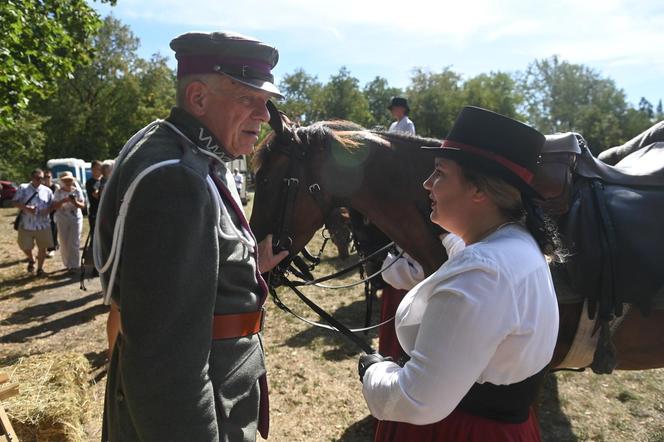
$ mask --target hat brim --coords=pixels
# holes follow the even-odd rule
[[[284,97],[275,85],[267,81],[259,79],[254,79],[240,78],[226,73],[222,73],[222,75],[225,75],[242,84],[250,87],[254,89],[260,90],[268,93],[274,97],[280,99],[284,99]]]
[[[497,177],[512,185],[524,194],[528,196],[540,199],[544,199],[534,188],[511,170],[497,163],[454,147],[426,146],[419,147],[431,153],[436,157],[442,157],[457,161],[466,161],[472,163],[479,171],[488,175]]]

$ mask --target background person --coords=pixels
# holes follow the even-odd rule
[[[53,243],[53,247],[49,247],[47,250],[47,257],[51,257],[54,255],[54,251],[58,249],[57,226],[54,219],[54,214],[52,211],[49,215],[51,222],[51,228]],[[50,189],[54,194],[60,187],[57,183],[53,181],[53,174],[51,169],[46,168],[44,171],[44,179],[43,184]]]
[[[541,439],[537,421],[531,408],[554,350],[558,327],[558,308],[552,280],[543,250],[555,250],[555,235],[536,211],[532,198],[536,193],[530,186],[545,137],[525,124],[480,108],[464,107],[441,148],[432,148],[437,156],[434,172],[424,183],[432,201],[432,221],[463,239],[467,247],[453,255],[442,267],[408,293],[397,310],[396,328],[399,341],[411,359],[402,367],[375,354],[361,356],[359,366],[364,396],[373,415],[379,419],[376,441],[518,441],[533,442]]]
[[[60,238],[60,252],[63,264],[69,273],[73,274],[77,272],[80,266],[80,238],[82,231],[83,221],[82,210],[85,204],[82,192],[76,185],[76,181],[73,175],[68,171],[62,173],[59,178],[62,187],[56,191],[54,195],[52,209],[55,213],[55,220],[58,226],[58,231]]]
[[[108,257],[113,243],[113,230],[118,218],[118,203],[135,177],[152,165],[174,159],[178,163],[160,167],[145,176],[135,190],[127,213],[117,278],[112,285],[106,272],[102,274],[102,282],[114,305],[108,324],[109,339],[114,341],[108,373],[105,406],[104,441],[255,441],[257,429],[266,438],[268,421],[266,368],[260,335],[266,286],[259,273],[271,270],[288,252],[273,255],[271,234],[257,245],[234,189],[234,179],[224,162],[252,152],[262,124],[268,121],[267,99],[280,95],[270,70],[277,64],[278,50],[252,38],[230,33],[186,33],[170,42],[178,61],[177,104],[166,121],[150,126],[129,156],[120,155],[102,196],[95,239],[95,253],[102,262]]]
[[[101,192],[102,178],[102,163],[98,160],[93,160],[91,163],[91,177],[86,181],[85,186],[89,204],[88,211],[88,220],[90,228],[90,232],[94,232]]]
[[[414,123],[410,120],[408,116],[410,109],[406,98],[400,97],[393,97],[389,106],[388,107],[395,121],[391,123],[388,132],[400,132],[415,135],[415,128]]]
[[[31,182],[20,185],[13,199],[14,206],[21,211],[18,233],[18,244],[28,259],[27,272],[32,273],[35,268],[35,262],[33,251],[36,243],[38,249],[37,260],[37,270],[36,275],[40,276],[44,274],[43,266],[48,248],[53,246],[49,213],[54,193],[47,187],[42,184],[44,173],[41,169],[34,169],[31,174]]]

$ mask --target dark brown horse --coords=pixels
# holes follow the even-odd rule
[[[429,199],[421,184],[433,170],[433,158],[418,147],[441,145],[439,140],[365,130],[352,123],[340,122],[320,122],[307,127],[293,127],[287,120],[273,115],[271,122],[274,131],[256,153],[255,162],[257,184],[251,221],[252,228],[259,240],[280,229],[279,222],[283,220],[284,178],[295,178],[300,184],[292,206],[292,214],[288,228],[291,254],[301,250],[321,227],[328,212],[336,206],[352,207],[365,216],[421,264],[428,275],[433,272],[448,258],[437,236],[439,232],[429,220]],[[633,370],[664,367],[664,310],[654,310],[646,317],[636,308],[628,312],[613,338],[616,349],[618,369]],[[578,302],[560,304],[560,329],[552,366],[557,366],[569,351],[582,313],[583,304]]]

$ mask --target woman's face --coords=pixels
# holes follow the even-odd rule
[[[431,202],[432,212],[430,216],[431,220],[446,230],[461,236],[465,229],[469,218],[472,214],[473,197],[477,191],[477,187],[466,179],[460,166],[453,160],[438,157],[435,161],[435,170],[423,184],[424,188],[429,191]]]
[[[61,181],[63,189],[67,191],[71,191],[73,185],[72,181],[68,180],[63,180]]]

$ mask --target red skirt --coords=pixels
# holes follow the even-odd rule
[[[396,360],[402,357],[404,353],[398,341],[396,333],[394,320],[380,327],[379,332],[379,347],[378,352],[384,356],[390,356]],[[380,323],[394,316],[401,301],[408,291],[396,289],[386,284],[386,287],[382,289]]]
[[[389,421],[379,421],[376,431],[375,442],[541,442],[541,436],[538,423],[535,415],[531,409],[528,420],[518,424],[506,423],[469,414],[459,410],[455,410],[446,418],[436,423],[427,425],[416,425],[405,423]]]

